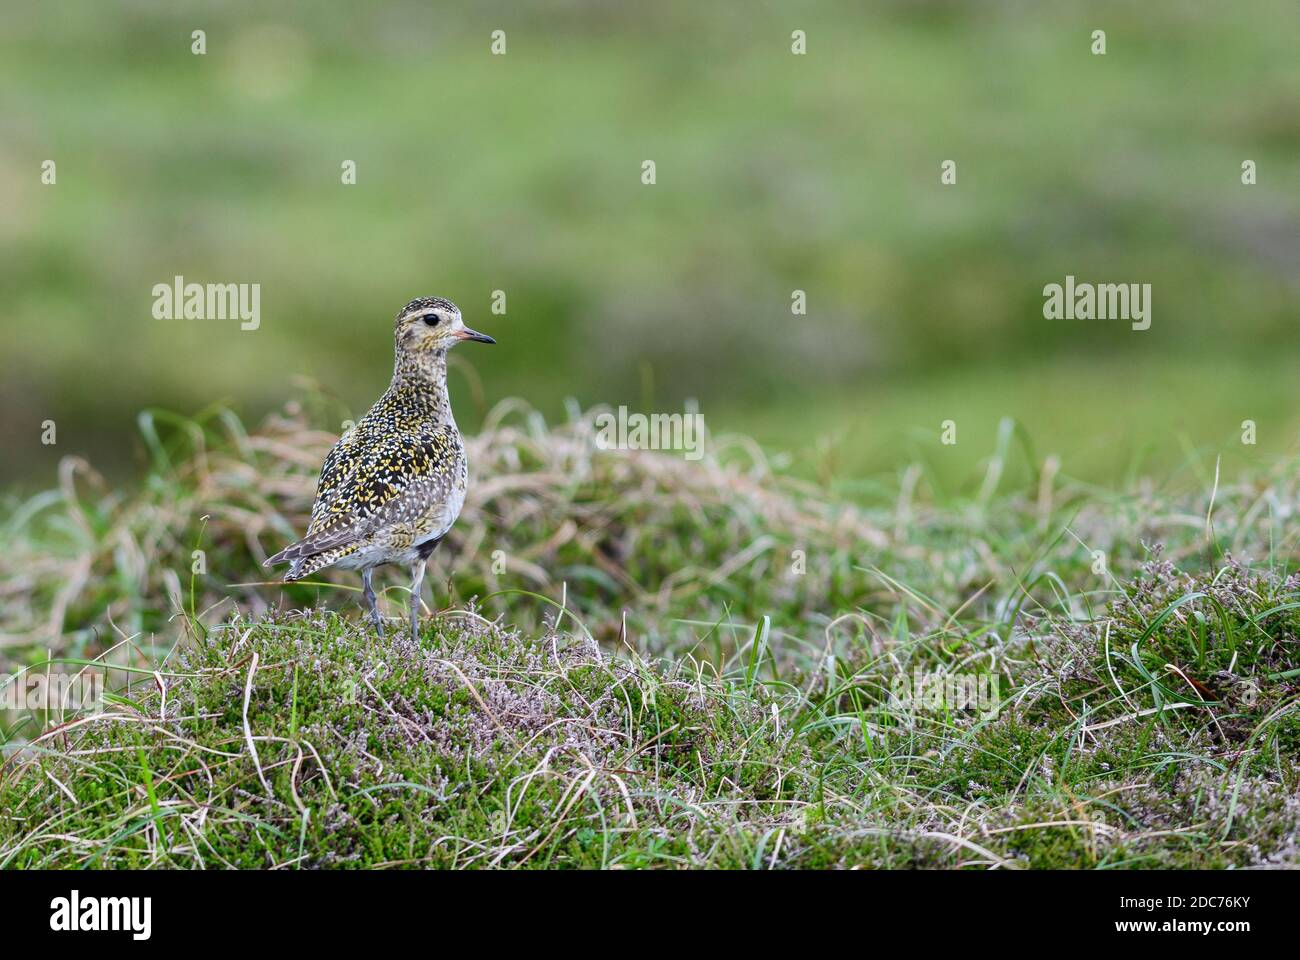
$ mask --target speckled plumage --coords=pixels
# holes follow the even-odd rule
[[[455,304],[440,298],[421,298],[408,303],[398,314],[395,331],[396,351],[393,378],[387,391],[331,449],[323,464],[306,536],[269,559],[267,565],[291,562],[285,581],[297,580],[327,566],[362,570],[373,617],[380,624],[369,581],[372,569],[386,563],[402,563],[413,569],[412,628],[414,633],[419,587],[426,558],[455,522],[463,504],[469,478],[465,450],[451,410],[446,381],[446,350],[462,339],[495,342],[465,327]]]

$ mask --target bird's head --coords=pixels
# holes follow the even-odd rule
[[[395,336],[399,351],[418,354],[425,354],[437,351],[444,351],[464,340],[469,340],[492,344],[496,342],[493,338],[468,328],[463,322],[459,308],[452,302],[443,298],[429,297],[412,300],[397,314]]]

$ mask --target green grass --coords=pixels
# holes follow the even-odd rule
[[[1296,863],[1300,687],[1295,680],[1296,580],[1275,583],[1230,566],[1210,583],[1186,581],[1158,562],[1101,623],[1036,623],[1060,633],[1007,644],[965,629],[889,641],[883,657],[861,636],[827,672],[799,668],[800,657],[756,643],[719,669],[687,659],[654,666],[625,648],[603,651],[581,632],[522,636],[467,611],[448,613],[419,638],[379,641],[369,629],[328,612],[233,620],[119,693],[104,714],[65,720],[11,758],[0,781],[0,865],[15,867],[674,867],[1216,867]],[[931,712],[889,700],[890,677],[918,665],[949,670],[970,657],[998,674],[1004,685],[996,718],[965,711]],[[1201,611],[1226,604],[1219,627],[1206,625]]]
[[[1217,486],[1144,482],[1112,491],[1068,480],[1009,441],[994,447],[961,493],[940,501],[920,482],[865,490],[852,502],[770,466],[751,445],[721,437],[698,463],[656,453],[592,453],[589,411],[550,427],[525,408],[498,412],[470,443],[476,491],[447,551],[433,562],[438,611],[427,609],[420,638],[379,640],[359,615],[346,574],[306,586],[253,585],[260,557],[300,527],[324,434],[330,404],[311,396],[250,432],[228,415],[144,420],[153,467],[136,490],[95,492],[94,478],[66,473],[63,490],[7,504],[0,518],[12,546],[0,574],[9,594],[1,651],[11,671],[106,670],[113,696],[103,713],[6,715],[0,784],[0,864],[11,867],[722,867],[1148,868],[1295,865],[1300,728],[1300,577],[1286,515],[1298,498],[1293,463],[1219,479]],[[900,677],[997,678],[996,700],[972,706],[898,696]],[[406,598],[394,585],[384,601],[396,617]],[[194,545],[205,551],[206,571],[192,572]]]
[[[1282,355],[1240,366],[1213,361],[1141,354],[1105,360],[1054,360],[1033,364],[993,365],[979,369],[929,372],[900,381],[867,379],[851,388],[831,391],[809,389],[756,409],[720,411],[710,419],[713,424],[743,423],[766,450],[788,456],[791,467],[810,480],[834,476],[844,496],[856,497],[892,480],[902,465],[921,462],[940,499],[972,493],[982,478],[980,467],[995,446],[1002,419],[1012,416],[1032,443],[1031,462],[1054,458],[1064,474],[1112,489],[1123,488],[1139,477],[1161,477],[1167,487],[1189,482],[1210,485],[1218,458],[1227,477],[1300,453],[1300,419],[1291,385],[1300,375],[1295,359]],[[945,446],[940,442],[941,424],[950,419],[955,422],[957,443]],[[1017,463],[1013,480],[1030,479],[1033,463]],[[1243,443],[1243,422],[1254,423],[1254,444]]]
[[[222,866],[644,866],[691,862],[704,844],[718,864],[745,865],[757,838],[729,837],[727,827],[779,813],[790,800],[777,772],[803,763],[802,744],[776,732],[771,717],[754,698],[738,697],[728,684],[681,669],[665,676],[633,660],[601,655],[588,640],[566,636],[523,638],[468,615],[452,617],[427,632],[418,647],[401,640],[382,642],[331,614],[235,623],[178,659],[162,681],[167,690],[167,710],[152,678],[125,704],[73,734],[89,751],[87,764],[50,756],[51,774],[80,795],[62,825],[88,834],[58,851],[28,837],[2,855],[10,865]],[[18,781],[6,796],[8,840],[17,817],[34,826],[51,813]],[[694,831],[677,830],[694,806],[709,811]],[[183,822],[201,816],[205,822],[196,830]]]

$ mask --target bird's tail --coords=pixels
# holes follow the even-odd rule
[[[306,555],[301,552],[302,540],[286,548],[264,561],[264,566],[270,567],[282,563],[289,562],[290,566],[281,579],[285,582],[293,582],[332,564],[352,550],[347,548],[337,548]]]

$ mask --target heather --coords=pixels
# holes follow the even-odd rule
[[[1201,488],[1141,483],[1113,492],[1076,482],[1009,446],[994,449],[965,492],[942,498],[915,477],[856,497],[791,475],[744,438],[712,437],[700,462],[663,452],[596,450],[590,410],[551,425],[518,404],[500,406],[468,444],[477,479],[449,549],[432,560],[433,598],[419,637],[378,639],[359,613],[356,584],[340,573],[289,586],[260,581],[260,560],[301,527],[328,432],[311,394],[251,429],[221,410],[203,418],[143,418],[150,465],[135,487],[109,489],[85,462],[66,461],[56,490],[4,505],[5,672],[102,671],[109,691],[102,712],[5,712],[0,790],[0,864],[10,867],[505,868],[1029,868],[1270,867],[1296,864],[1300,592],[1286,523],[1298,500],[1289,464]],[[400,578],[390,579],[383,601],[396,617],[407,599]]]

